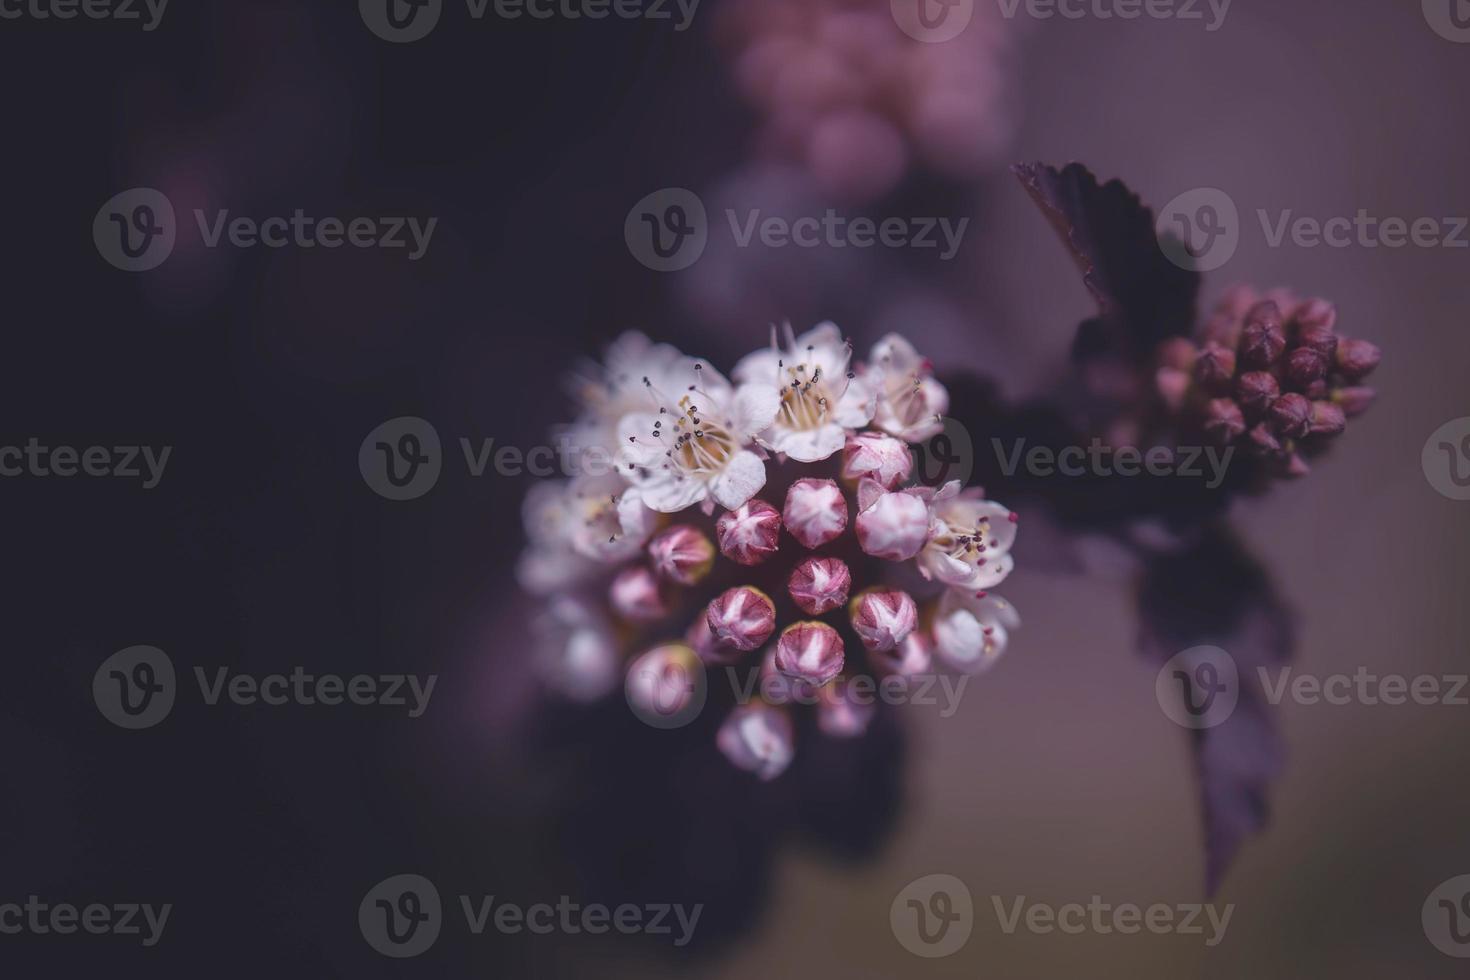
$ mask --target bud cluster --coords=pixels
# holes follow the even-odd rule
[[[1170,414],[1198,425],[1209,440],[1221,446],[1237,445],[1269,463],[1281,475],[1299,476],[1308,472],[1307,458],[1324,450],[1329,440],[1343,431],[1349,418],[1366,410],[1376,394],[1362,383],[1380,361],[1380,349],[1366,340],[1348,338],[1336,333],[1337,310],[1323,299],[1301,300],[1279,289],[1263,297],[1248,287],[1239,286],[1229,289],[1196,340],[1174,337],[1162,343],[1157,352],[1156,388]]]

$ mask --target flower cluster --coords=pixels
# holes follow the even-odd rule
[[[954,178],[974,177],[996,161],[1008,143],[1014,126],[1005,98],[1008,83],[1011,39],[1004,22],[976,5],[969,25],[946,43],[921,43],[899,30],[887,0],[743,0],[726,8],[722,28],[733,57],[735,79],[742,95],[762,112],[761,144],[766,153],[801,163],[827,191],[860,203],[888,192],[916,161]]]
[[[703,703],[705,669],[749,662],[760,670],[759,698],[737,700],[716,740],[730,761],[769,780],[784,770],[795,752],[792,712],[800,704],[814,705],[819,730],[830,735],[858,735],[867,727],[874,705],[852,694],[854,677],[912,677],[940,666],[972,674],[993,665],[1019,621],[1013,606],[988,592],[1012,571],[1017,516],[976,489],[912,485],[912,444],[939,433],[949,397],[925,360],[900,335],[885,336],[861,362],[835,325],[826,322],[797,338],[791,331],[738,362],[730,381],[706,362],[634,334],[623,335],[609,350],[606,365],[584,369],[574,386],[583,414],[571,427],[580,447],[609,453],[617,469],[542,483],[527,496],[525,518],[529,545],[518,566],[522,586],[549,599],[540,619],[546,677],[573,699],[588,700],[608,694],[621,678],[630,706],[643,717],[667,717]]]
[[[1286,291],[1275,291],[1263,297],[1247,286],[1231,287],[1204,326],[1199,342],[1178,337],[1162,343],[1158,352],[1156,387],[1170,413],[1191,418],[1218,445],[1237,444],[1266,461],[1282,475],[1300,476],[1308,472],[1307,458],[1324,448],[1327,440],[1343,431],[1348,418],[1367,410],[1376,393],[1361,382],[1380,362],[1380,350],[1368,341],[1343,337],[1336,333],[1337,308],[1323,299],[1301,300]]]

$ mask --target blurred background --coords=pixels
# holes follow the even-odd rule
[[[984,374],[1017,399],[1053,383],[1090,301],[1068,256],[1006,168],[1012,161],[1083,162],[1159,206],[1196,187],[1224,190],[1242,215],[1239,249],[1204,281],[1206,304],[1236,280],[1331,298],[1343,330],[1382,346],[1378,401],[1307,478],[1235,507],[1231,519],[1296,615],[1299,672],[1466,673],[1467,504],[1437,494],[1419,464],[1426,438],[1469,410],[1469,250],[1272,245],[1254,215],[1432,217],[1470,216],[1469,143],[1452,95],[1470,85],[1470,47],[1434,30],[1434,3],[1234,0],[1223,19],[1065,17],[979,0],[962,34],[932,44],[904,35],[888,3],[706,0],[689,19],[508,19],[448,1],[433,32],[409,44],[384,41],[353,5],[259,2],[170,5],[158,24],[33,16],[0,19],[7,175],[5,444],[173,446],[158,487],[111,479],[0,479],[11,642],[1,699],[0,900],[173,902],[167,933],[152,949],[112,936],[0,936],[0,964],[17,977],[104,965],[131,975],[300,976],[950,976],[1451,977],[1464,971],[1425,938],[1420,907],[1441,881],[1470,872],[1467,707],[1281,705],[1288,754],[1267,831],[1246,845],[1215,901],[1236,906],[1225,942],[1207,949],[1199,936],[1003,934],[989,900],[1204,902],[1199,805],[1186,735],[1158,710],[1153,667],[1138,657],[1130,575],[1062,571],[1055,540],[1021,534],[1007,595],[1026,617],[1003,663],[973,684],[955,717],[915,707],[894,713],[856,754],[813,752],[771,787],[722,769],[707,727],[660,733],[629,720],[621,701],[580,710],[546,701],[527,665],[532,600],[514,582],[527,478],[472,477],[451,458],[431,495],[398,503],[370,492],[355,463],[365,433],[401,414],[429,418],[442,436],[530,448],[574,413],[561,376],[631,327],[729,367],[778,321],[837,320],[862,349],[900,328],[945,371]],[[379,957],[357,931],[357,903],[384,877],[423,873],[447,896],[707,903],[698,942],[678,951],[658,937],[446,933],[417,960]],[[182,695],[166,723],[133,733],[107,723],[89,694],[100,661],[134,643],[165,649],[179,669],[439,674],[430,711],[215,706]],[[634,203],[669,186],[693,189],[709,210],[970,217],[960,251],[734,248],[713,218],[707,250],[689,269],[661,273],[639,263],[623,236]],[[187,216],[195,207],[241,215],[437,216],[428,250],[207,248]],[[976,899],[976,930],[963,950],[942,960],[913,957],[887,927],[890,903],[911,880],[936,872],[960,877]],[[130,274],[106,262],[89,231],[104,201],[134,186],[160,189],[181,217],[174,251],[158,269]],[[858,50],[860,86],[833,65]]]

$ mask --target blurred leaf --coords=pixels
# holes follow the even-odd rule
[[[1259,680],[1258,668],[1280,666],[1290,658],[1294,643],[1295,624],[1262,567],[1227,530],[1214,525],[1186,551],[1151,558],[1145,568],[1138,596],[1140,653],[1161,665],[1183,650],[1202,645],[1219,646],[1233,657],[1238,671],[1239,701],[1227,719],[1214,727],[1191,732],[1201,795],[1206,849],[1206,889],[1213,896],[1245,840],[1263,829],[1269,820],[1269,789],[1283,767],[1284,749]]]

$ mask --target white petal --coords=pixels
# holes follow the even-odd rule
[[[767,347],[756,351],[743,357],[734,369],[733,376],[737,382],[777,385],[782,384],[781,369],[779,363],[783,356],[778,350]]]
[[[877,392],[868,382],[861,378],[855,378],[850,381],[837,406],[835,416],[836,424],[849,428],[859,428],[866,425],[872,419],[877,406]]]
[[[686,476],[682,477],[661,471],[659,475],[640,486],[644,503],[653,510],[663,513],[676,513],[704,499],[709,493],[708,485],[702,481]]]
[[[663,443],[664,437],[654,436],[656,422],[662,421],[661,416],[655,413],[632,413],[622,417],[618,425],[618,453],[623,462],[619,467],[619,472],[627,472],[627,462],[638,466],[650,466],[663,457],[668,448]]]
[[[732,423],[737,436],[746,440],[770,426],[779,410],[780,396],[775,386],[758,382],[741,384],[735,391],[731,407]]]
[[[765,465],[755,453],[745,450],[732,457],[724,469],[711,483],[710,492],[713,498],[719,505],[732,510],[742,506],[764,486],[766,479]]]
[[[776,427],[766,430],[762,435],[763,441],[773,449],[801,462],[814,462],[826,459],[844,447],[847,433],[839,424],[828,424],[815,429],[799,430]]]

